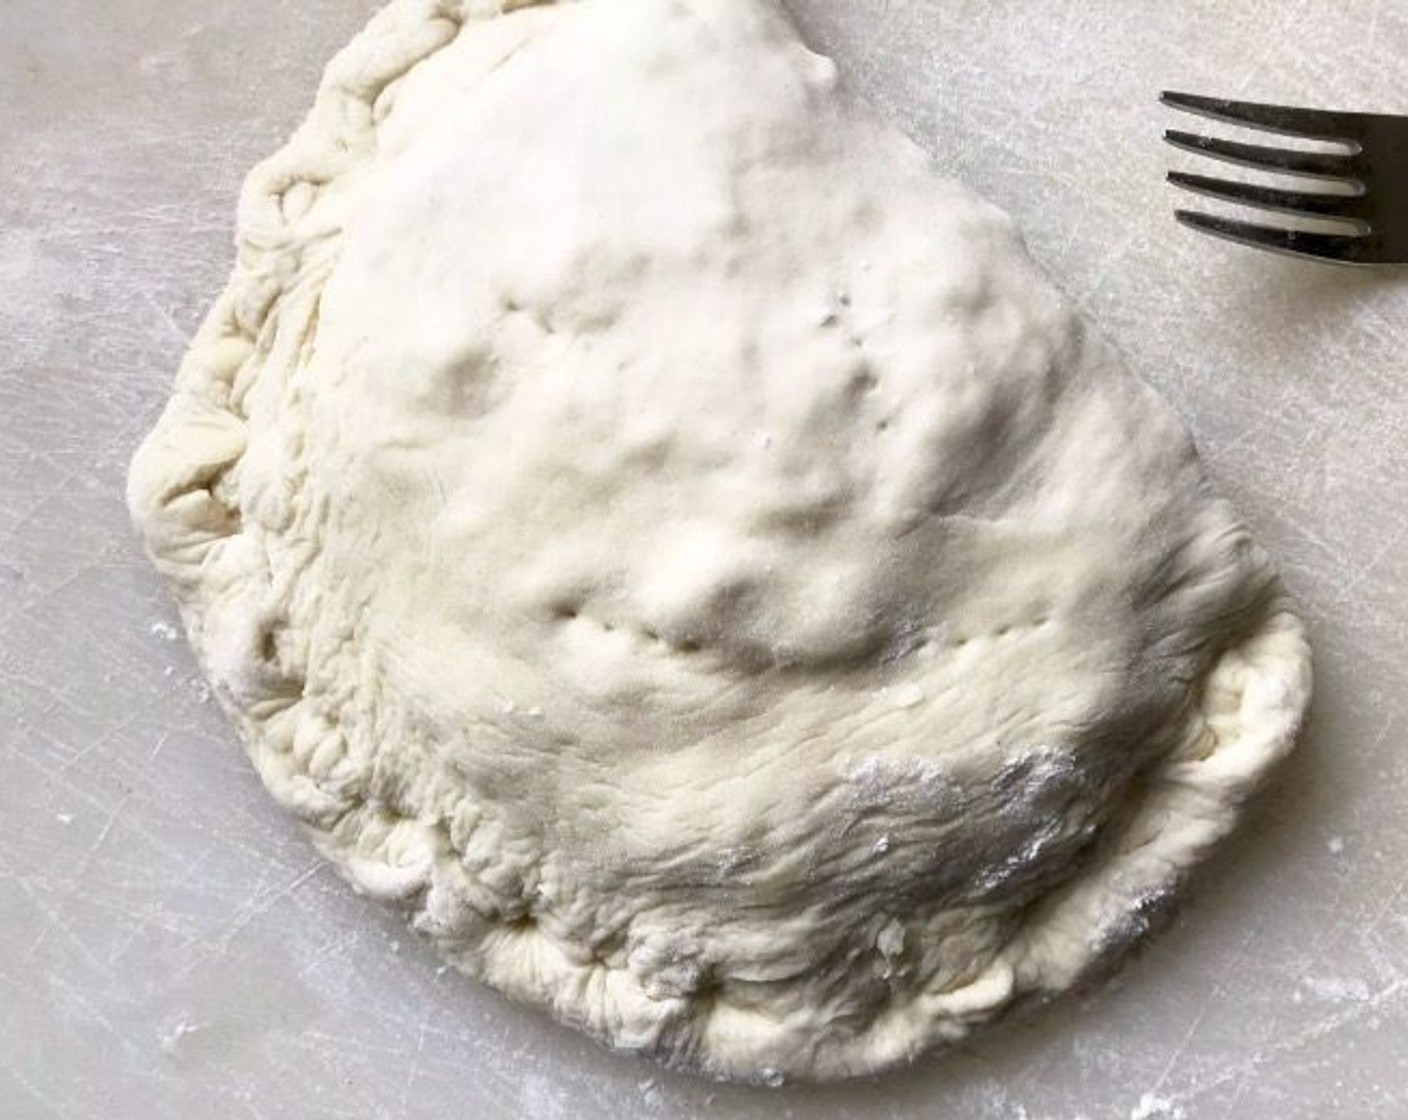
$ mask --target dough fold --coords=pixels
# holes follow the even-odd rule
[[[175,589],[194,650],[268,787],[358,890],[402,910],[461,969],[618,1047],[718,1077],[832,1079],[878,1071],[957,1038],[1019,1001],[1065,990],[1137,938],[1292,744],[1311,689],[1304,631],[1265,555],[1210,486],[1178,417],[1083,326],[1027,258],[1007,217],[973,195],[853,96],[768,0],[599,0],[531,5],[466,0],[394,0],[329,67],[311,116],[285,149],[251,173],[240,203],[238,267],[183,364],[169,406],[131,465],[129,503],[153,560]]]

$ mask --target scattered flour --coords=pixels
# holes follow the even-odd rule
[[[1371,995],[1368,984],[1364,980],[1330,977],[1308,977],[1302,983],[1305,993],[1314,999],[1326,1002],[1342,1003],[1367,1001]]]
[[[163,1053],[173,1055],[179,1052],[182,1048],[184,1039],[204,1029],[204,1024],[194,1023],[185,1019],[181,1019],[168,1031],[160,1038],[160,1047]]]
[[[1187,1116],[1185,1109],[1171,1101],[1151,1093],[1144,1093],[1131,1113],[1130,1120],[1186,1120]]]

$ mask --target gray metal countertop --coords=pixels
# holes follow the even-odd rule
[[[398,921],[346,890],[260,788],[199,681],[156,577],[139,555],[120,500],[127,457],[159,408],[187,338],[228,271],[234,198],[244,169],[274,149],[307,108],[322,64],[366,19],[369,0],[0,0],[0,1114],[10,1120],[101,1117],[502,1118],[795,1117],[799,1120],[1354,1120],[1408,1116],[1408,278],[1318,269],[1198,240],[1174,227],[1161,172],[1177,158],[1160,146],[1160,87],[1408,113],[1408,8],[1394,0],[991,0],[794,0],[808,36],[952,169],[1016,214],[1038,259],[1190,421],[1215,474],[1282,565],[1314,626],[1320,693],[1304,748],[1195,888],[1179,919],[1109,985],[988,1033],[949,1057],[870,1085],[768,1092],[708,1085],[618,1057],[449,973]]]

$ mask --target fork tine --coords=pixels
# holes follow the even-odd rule
[[[1354,180],[1356,167],[1353,157],[1334,153],[1312,152],[1274,148],[1202,136],[1170,129],[1164,135],[1165,141],[1176,148],[1253,169],[1307,176],[1313,178]]]
[[[1232,181],[1174,171],[1167,174],[1168,181],[1176,186],[1210,198],[1265,210],[1316,217],[1322,217],[1356,222],[1367,232],[1367,212],[1363,194],[1349,195],[1279,189],[1252,183]]]
[[[1349,264],[1368,263],[1372,243],[1368,235],[1336,235],[1264,226],[1181,209],[1175,215],[1178,221],[1189,228],[1239,244],[1292,256]]]
[[[1218,121],[1282,134],[1328,141],[1355,142],[1361,137],[1363,116],[1355,114],[1231,100],[1167,91],[1161,94],[1161,101],[1167,106]]]

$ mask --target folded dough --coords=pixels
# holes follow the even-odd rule
[[[767,0],[596,0],[535,6],[468,0],[395,0],[330,67],[311,117],[287,148],[252,173],[242,202],[238,269],[185,361],[170,405],[132,464],[130,502],[154,560],[175,586],[193,645],[268,786],[356,887],[401,907],[458,967],[617,1046],[721,1077],[830,1079],[882,1069],[965,1033],[1020,998],[1059,991],[1133,939],[1291,743],[1309,693],[1308,648],[1267,559],[1208,484],[1178,418],[1081,325],[1029,261],[1005,216],[936,172],[933,161],[848,93]]]

